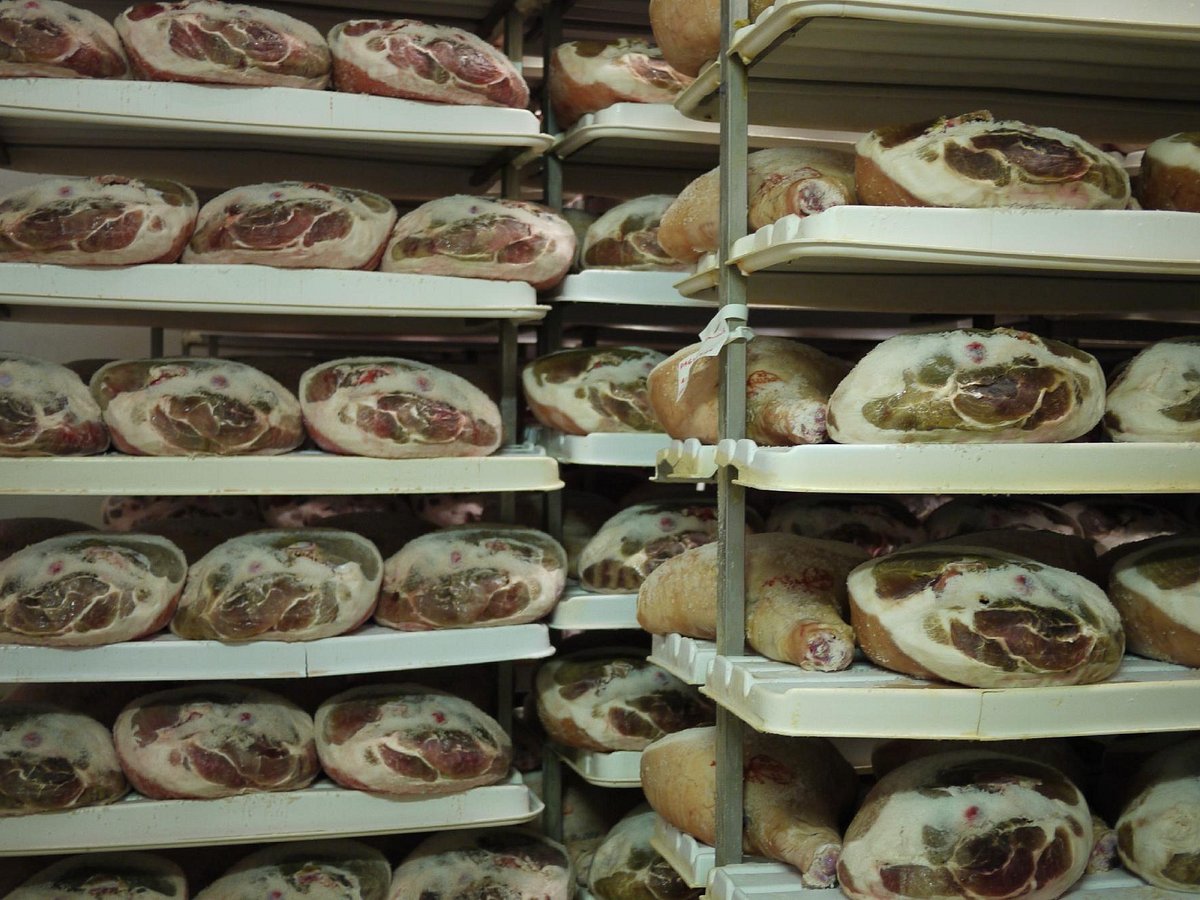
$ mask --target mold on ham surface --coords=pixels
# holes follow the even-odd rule
[[[522,370],[522,385],[525,398],[533,414],[541,424],[568,434],[585,435],[594,433],[655,432],[662,428],[649,404],[647,376],[665,357],[657,351],[636,347],[595,347],[562,350],[538,357]]]
[[[0,0],[0,77],[125,78],[129,73],[129,67],[116,31],[110,23],[94,13],[56,0]]]
[[[0,457],[90,455],[102,452],[109,446],[109,436],[98,405],[78,376],[67,368],[47,361],[13,354],[0,353]]]
[[[500,900],[504,898],[536,898],[540,900],[571,900],[574,884],[571,864],[563,845],[535,833],[517,829],[489,829],[445,832],[427,837],[396,869],[388,896],[390,900]]]

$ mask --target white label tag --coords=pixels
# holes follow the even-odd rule
[[[730,329],[729,318],[747,319],[748,307],[740,304],[731,304],[721,309],[700,333],[700,343],[696,350],[684,358],[679,364],[676,401],[680,400],[686,390],[692,369],[699,360],[705,357],[714,357],[718,355],[722,347],[735,340],[749,340],[753,338],[753,332],[749,327],[740,326]]]

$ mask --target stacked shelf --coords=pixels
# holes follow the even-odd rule
[[[637,595],[633,593],[598,593],[586,590],[570,582],[562,597],[552,613],[549,624],[553,629],[584,631],[634,629],[640,628],[636,616],[636,605]]]

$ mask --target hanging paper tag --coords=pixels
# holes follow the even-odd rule
[[[730,304],[721,308],[713,318],[700,333],[700,346],[681,361],[678,368],[677,401],[681,399],[687,388],[692,368],[701,358],[717,356],[724,345],[738,340],[748,341],[754,337],[752,329],[743,325],[729,328],[729,319],[738,319],[745,321],[748,316],[748,307],[743,304]]]

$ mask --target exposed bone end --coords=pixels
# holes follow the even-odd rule
[[[832,207],[854,203],[854,197],[850,195],[845,184],[836,180],[820,176],[798,182],[792,186],[788,207],[801,216],[807,216],[822,212]]]
[[[804,669],[814,671],[838,671],[847,668],[853,659],[854,644],[853,635],[840,633],[823,624],[801,623],[791,633],[787,648],[788,660]]]
[[[841,843],[830,843],[819,848],[814,854],[812,861],[808,867],[802,871],[802,883],[805,887],[820,888],[828,888],[833,886],[837,879],[837,866],[841,851]]]

